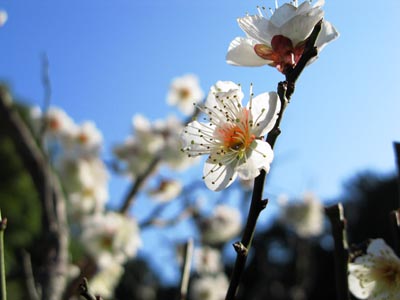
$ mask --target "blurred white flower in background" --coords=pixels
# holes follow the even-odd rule
[[[214,274],[222,271],[221,252],[217,249],[206,246],[200,248],[196,248],[194,252],[194,257],[193,266],[197,273],[202,274]]]
[[[207,275],[198,277],[193,279],[190,285],[190,296],[192,300],[224,300],[229,283],[226,275],[222,273],[219,273],[215,275]]]
[[[296,232],[298,236],[306,238],[320,235],[322,233],[324,226],[324,209],[322,203],[313,193],[309,192],[304,194],[302,198],[291,201],[288,201],[287,196],[281,196],[279,200],[281,207],[281,212],[279,220]]]
[[[226,205],[217,205],[213,210],[212,215],[200,221],[200,226],[202,241],[206,244],[214,245],[224,243],[230,240],[239,234],[241,227],[242,222],[241,219],[241,215],[238,209],[234,207]]]
[[[0,27],[4,25],[6,22],[8,18],[8,15],[6,11],[4,10],[0,10]]]
[[[64,155],[67,156],[80,158],[81,157],[95,156],[99,155],[102,146],[103,140],[102,134],[96,126],[94,122],[86,121],[80,125],[76,125],[73,131],[67,137],[63,142]]]
[[[155,135],[159,135],[163,140],[163,146],[160,152],[160,156],[165,163],[173,170],[182,171],[195,164],[199,161],[198,160],[194,160],[187,157],[188,156],[181,151],[181,132],[183,131],[184,125],[181,121],[174,116],[170,114],[166,119],[158,120],[154,121],[153,126]]]
[[[195,111],[196,108],[194,104],[196,104],[202,101],[204,97],[204,93],[201,88],[199,82],[198,77],[192,74],[188,74],[183,76],[179,77],[173,79],[167,96],[167,103],[170,105],[176,106],[182,113],[188,116],[192,115]]]
[[[167,179],[163,179],[159,182],[158,186],[148,191],[149,196],[156,200],[160,202],[167,202],[174,199],[179,196],[182,190],[182,185],[180,181],[176,180]]]
[[[99,214],[87,217],[82,223],[82,233],[80,238],[83,245],[89,254],[98,262],[100,266],[106,265],[111,259],[121,264],[125,262],[128,259],[135,257],[138,250],[142,244],[139,227],[134,219],[115,212],[108,212],[104,214]]]
[[[52,139],[60,139],[67,138],[71,136],[75,130],[76,126],[74,122],[68,114],[63,110],[57,107],[50,107],[44,114],[39,107],[33,107],[30,112],[30,116],[32,123],[33,128],[36,134],[41,134],[42,127],[45,128],[44,134],[45,138]]]
[[[180,141],[181,141],[180,134],[184,126],[180,120],[173,116],[151,122],[141,115],[136,115],[133,119],[133,135],[127,138],[123,144],[114,147],[114,155],[127,164],[128,172],[134,179],[144,173],[155,160],[159,160],[159,164],[164,164],[172,169],[181,171],[193,165],[197,161],[188,158],[181,150]]]
[[[90,292],[95,295],[100,295],[104,299],[111,299],[114,293],[114,290],[118,283],[124,272],[124,269],[122,265],[116,262],[111,261],[105,266],[90,280],[89,284],[90,288]]]
[[[373,239],[370,243],[367,249],[367,254],[357,257],[354,262],[349,263],[349,272],[348,279],[350,292],[359,299],[380,300],[386,299],[391,300],[400,299],[400,260],[389,246],[385,243],[383,239]]]

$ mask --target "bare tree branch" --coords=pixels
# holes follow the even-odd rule
[[[42,210],[42,217],[41,250],[42,265],[38,267],[37,280],[41,287],[43,300],[59,300],[65,287],[66,281],[66,275],[68,252],[68,229],[67,225],[64,198],[59,183],[45,157],[39,148],[29,129],[18,113],[13,105],[11,96],[4,86],[0,86],[0,116],[5,123],[9,131],[16,150],[29,174],[38,193]]]

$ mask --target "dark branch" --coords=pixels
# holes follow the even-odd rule
[[[337,300],[342,300],[349,299],[348,280],[348,266],[349,254],[347,241],[346,228],[346,220],[344,217],[343,207],[341,203],[328,207],[325,210],[326,214],[330,220],[333,239],[334,239],[335,272],[336,286],[336,296]]]
[[[238,251],[227,294],[225,300],[234,300],[238,289],[247,258],[247,254],[250,248],[259,214],[265,207],[265,203],[262,199],[263,195],[263,190],[266,178],[266,172],[262,169],[259,176],[255,178],[252,198],[247,220],[241,242],[241,247],[245,247],[246,251]],[[315,43],[321,29],[322,23],[321,19],[315,26],[312,32],[306,42],[304,53],[295,67],[285,72],[286,79],[287,80],[278,84],[277,92],[280,98],[281,103],[281,107],[278,118],[274,127],[268,135],[266,140],[273,150],[276,141],[281,132],[280,126],[286,106],[287,106],[294,91],[296,82],[303,70],[310,60],[317,56],[318,52]]]

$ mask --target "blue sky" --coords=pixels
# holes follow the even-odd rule
[[[235,20],[247,12],[256,14],[256,6],[274,7],[274,1],[236,0],[207,0],[203,1],[165,0],[144,1],[66,0],[4,0],[0,7],[8,12],[9,20],[0,31],[0,79],[9,83],[15,95],[32,103],[42,105],[43,89],[41,82],[41,53],[46,52],[50,62],[50,73],[53,91],[51,104],[64,108],[76,121],[93,120],[102,131],[106,142],[104,152],[107,158],[113,145],[122,141],[130,132],[131,117],[139,112],[151,119],[162,118],[171,112],[180,114],[165,103],[168,86],[173,77],[189,73],[197,74],[205,91],[218,80],[231,80],[242,84],[245,91],[252,81],[255,94],[276,89],[276,83],[284,77],[270,67],[254,68],[233,67],[225,63],[226,50],[232,38],[243,35]],[[340,197],[342,183],[359,171],[375,170],[383,174],[393,173],[395,169],[392,141],[400,141],[400,100],[396,89],[399,84],[399,64],[400,43],[398,38],[400,1],[394,0],[370,3],[363,1],[339,1],[327,0],[325,6],[325,18],[335,25],[341,34],[340,38],[326,47],[316,62],[306,69],[299,81],[282,123],[282,134],[277,143],[271,176],[266,193],[277,195],[284,192],[294,196],[311,189],[325,199]],[[113,178],[111,185],[112,201],[118,201],[125,192],[128,182]],[[201,177],[200,167],[193,175]]]

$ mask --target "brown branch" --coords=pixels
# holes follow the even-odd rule
[[[263,190],[266,178],[266,172],[262,169],[259,176],[255,179],[251,203],[244,231],[241,242],[233,244],[237,255],[229,286],[225,300],[234,300],[236,295],[245,266],[248,254],[254,234],[258,216],[267,204],[267,200],[263,200]],[[267,136],[267,141],[273,150],[276,141],[281,132],[280,125],[286,107],[290,100],[295,88],[295,84],[300,75],[307,64],[311,59],[317,56],[318,52],[315,43],[321,29],[322,23],[322,19],[315,26],[306,43],[304,53],[295,67],[285,71],[286,80],[278,84],[277,92],[280,98],[281,104],[281,108],[275,126]]]
[[[39,294],[36,288],[35,283],[32,266],[30,254],[25,250],[22,250],[21,254],[22,258],[22,265],[25,279],[25,283],[27,290],[29,299],[32,300],[38,300],[40,299]]]
[[[124,199],[122,206],[119,211],[123,214],[128,214],[129,210],[142,186],[146,180],[154,171],[157,167],[160,161],[160,157],[155,157],[150,163],[146,170],[136,178],[136,180],[129,190]]]
[[[12,99],[8,91],[4,86],[0,86],[0,117],[5,123],[16,150],[29,174],[38,193],[42,210],[42,229],[40,242],[43,247],[39,256],[44,260],[38,268],[39,272],[37,278],[42,290],[42,299],[59,300],[66,283],[66,273],[68,253],[68,231],[65,210],[65,202],[58,182],[44,156],[33,137],[31,132],[16,110],[12,103]]]
[[[330,220],[333,239],[334,239],[335,272],[336,286],[336,300],[342,300],[349,299],[348,280],[347,274],[348,270],[349,254],[347,241],[346,228],[346,220],[344,217],[343,207],[341,203],[328,207],[325,210],[326,214]]]

